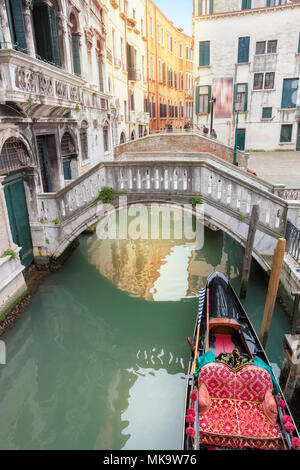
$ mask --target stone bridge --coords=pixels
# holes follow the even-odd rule
[[[251,174],[241,167],[232,166],[230,157],[223,159],[215,154],[183,150],[166,150],[169,137],[173,140],[175,136],[152,136],[116,147],[115,161],[100,163],[58,192],[38,195],[38,221],[31,221],[31,227],[36,263],[47,264],[50,258],[58,258],[75,239],[88,227],[100,220],[103,215],[94,201],[102,187],[111,187],[127,195],[129,204],[140,202],[147,203],[154,202],[191,203],[192,198],[201,198],[205,203],[205,220],[211,223],[227,233],[243,245],[245,245],[252,206],[258,203],[260,207],[260,217],[254,245],[254,257],[265,270],[269,269],[266,259],[273,255],[277,239],[285,234],[287,217],[297,226],[300,218],[300,203],[296,201],[287,201],[276,195],[282,189],[282,185],[273,185]],[[145,143],[147,139],[155,143],[150,152]],[[182,142],[187,136],[183,134],[180,138]],[[241,160],[246,157],[240,155]],[[118,197],[115,202],[118,206]]]

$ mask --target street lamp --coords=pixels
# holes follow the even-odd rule
[[[234,109],[236,113],[236,119],[235,134],[235,138],[234,153],[233,164],[236,166],[238,166],[237,159],[237,145],[238,123],[240,107],[240,101],[235,101],[234,104]]]

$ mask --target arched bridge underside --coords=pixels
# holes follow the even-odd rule
[[[270,269],[264,260],[266,256],[272,256],[278,238],[284,235],[287,217],[295,221],[299,216],[299,205],[291,204],[274,194],[276,188],[268,183],[229,163],[209,154],[187,154],[181,159],[166,159],[166,154],[151,154],[151,161],[139,155],[131,155],[131,160],[124,160],[115,162],[101,163],[57,193],[38,195],[38,220],[31,223],[31,227],[36,263],[47,264],[51,258],[58,258],[79,235],[88,227],[96,223],[106,215],[101,204],[96,204],[95,200],[103,187],[110,187],[121,193],[123,198],[127,196],[128,204],[145,203],[191,204],[193,199],[201,199],[204,203],[204,219],[230,235],[242,245],[246,243],[252,206],[259,203],[260,214],[258,227],[255,238],[253,255],[264,269]],[[116,208],[119,204],[118,197],[111,202]]]

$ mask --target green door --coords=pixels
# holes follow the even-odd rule
[[[300,151],[300,124],[298,124],[297,132],[297,136],[296,149],[298,151]]]
[[[245,136],[246,130],[244,129],[237,129],[237,148],[240,150],[245,150]]]
[[[21,247],[20,258],[23,265],[28,266],[33,260],[33,251],[30,227],[23,180],[21,172],[7,176],[3,182],[4,186],[4,191],[12,236],[14,243]]]

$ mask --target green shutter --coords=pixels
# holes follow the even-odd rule
[[[245,100],[244,111],[247,111],[248,99],[248,84],[249,83],[245,84]]]
[[[27,46],[25,28],[23,13],[22,0],[6,0],[6,6],[9,24],[11,34],[12,42],[16,44],[14,44],[14,48],[23,52],[27,53]]]
[[[196,115],[199,114],[199,103],[200,95],[199,97],[200,91],[200,86],[197,86],[196,88],[195,105],[195,111]]]
[[[79,36],[77,35],[72,35],[72,47],[73,61],[73,65],[74,73],[79,76],[81,75],[80,55],[79,52]]]
[[[237,100],[237,84],[234,84],[234,88],[233,99],[233,112],[235,112],[235,103]]]
[[[55,11],[47,4],[38,4],[34,5],[33,12],[37,50],[38,54],[42,59],[55,64],[60,67],[61,65],[60,50],[58,32],[58,24]]]
[[[250,37],[241,37],[239,38],[238,49],[238,63],[247,63],[249,60],[249,53]]]
[[[51,8],[50,9],[50,21],[51,37],[52,47],[53,61],[56,66],[61,66],[60,47],[59,43],[58,28],[58,22],[55,10]]]
[[[214,11],[214,0],[210,0],[210,6],[209,9],[210,7],[209,12],[211,15]]]
[[[199,65],[202,66],[209,66],[210,64],[210,41],[201,41],[199,44]]]
[[[242,0],[242,10],[249,9],[251,9],[251,0]]]
[[[210,104],[211,98],[211,92],[212,88],[210,84],[208,87],[208,111],[207,109],[208,114],[210,113],[211,109],[211,102]]]

